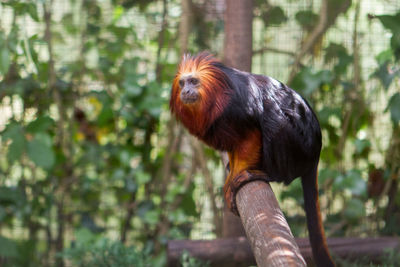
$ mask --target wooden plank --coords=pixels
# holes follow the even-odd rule
[[[168,260],[168,267],[182,266],[178,262],[184,250],[186,251],[195,258],[205,261],[209,261],[212,267],[237,267],[255,265],[256,263],[253,256],[250,245],[245,237],[239,237],[235,238],[227,238],[211,240],[179,240],[169,241],[167,246]]]
[[[243,237],[239,238],[230,238],[210,240],[173,240],[169,241],[167,250],[169,267],[179,266],[179,259],[181,254],[185,250],[194,257],[205,261],[209,261],[212,267],[219,267],[230,266],[234,267],[255,265],[256,264],[249,242]],[[331,252],[334,257],[346,258],[350,260],[363,258],[368,260],[372,263],[380,263],[387,250],[399,250],[400,244],[400,239],[396,237],[369,237],[367,238],[328,238],[327,242]],[[312,257],[311,249],[308,238],[296,238],[296,243],[300,246],[300,251],[307,263],[312,263]]]

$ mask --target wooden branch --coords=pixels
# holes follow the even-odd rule
[[[276,266],[307,266],[302,256],[284,216],[280,208],[273,192],[269,184],[261,181],[254,181],[243,186],[238,192],[236,196],[236,201],[240,216],[257,263],[258,267],[267,266],[273,267]]]
[[[245,237],[239,237],[235,238],[226,238],[211,240],[177,240],[169,241],[167,246],[168,262],[169,267],[181,266],[180,262],[180,258],[183,252],[186,251],[192,256],[203,261],[208,261],[211,265],[211,267],[237,267],[255,265],[256,263],[253,256],[250,245]]]
[[[256,264],[249,242],[243,237],[237,238],[230,238],[210,240],[173,240],[168,242],[167,254],[168,256],[168,266],[172,267],[176,266],[180,266],[179,261],[181,255],[185,250],[193,257],[209,262],[211,267],[230,266],[248,266]],[[333,255],[337,258],[341,258],[351,260],[364,259],[377,264],[381,262],[387,251],[399,249],[400,241],[398,237],[377,237],[373,238],[328,238],[327,243]],[[302,255],[308,264],[312,264],[312,253],[308,238],[295,238],[296,242],[300,249]]]
[[[278,48],[268,47],[264,47],[256,50],[253,50],[253,56],[257,54],[261,54],[265,52],[271,52],[280,54],[284,54],[290,56],[295,56],[295,53],[290,51],[284,50]]]

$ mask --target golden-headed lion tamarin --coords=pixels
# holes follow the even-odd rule
[[[236,205],[234,197],[239,187],[248,182],[256,179],[261,180],[282,182],[288,184],[297,177],[301,177],[310,241],[316,265],[322,267],[334,266],[327,247],[319,208],[317,176],[317,170],[321,147],[321,130],[317,119],[313,111],[306,101],[296,92],[282,83],[270,77],[248,73],[225,66],[208,53],[202,53],[196,56],[185,55],[181,62],[172,86],[170,109],[175,116],[191,133],[210,146],[216,149],[228,152],[230,170],[224,186],[225,198],[232,211],[237,213]]]

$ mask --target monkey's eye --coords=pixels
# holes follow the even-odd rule
[[[188,81],[193,85],[197,85],[199,82],[199,80],[195,78],[192,78]]]
[[[184,80],[179,80],[179,84],[181,88],[182,87],[184,86]]]

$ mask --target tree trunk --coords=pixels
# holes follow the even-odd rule
[[[238,0],[230,0],[226,2],[225,23],[225,30],[224,51],[223,62],[229,66],[245,71],[251,71],[252,57],[252,32],[253,10],[253,0],[246,1]]]
[[[253,0],[246,1],[240,0],[231,0],[226,1],[225,22],[225,30],[224,51],[223,60],[226,65],[245,71],[250,71],[252,62],[252,32],[253,10]],[[245,234],[243,227],[239,218],[231,213],[226,207],[224,211],[223,228],[223,237],[229,237],[244,236]]]

